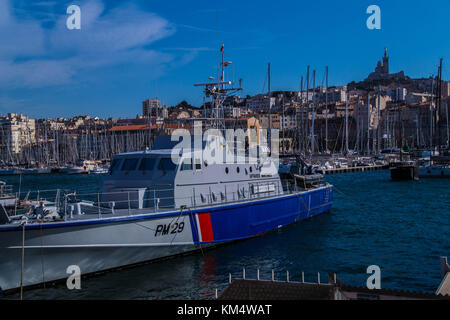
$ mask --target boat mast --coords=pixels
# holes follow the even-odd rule
[[[441,109],[442,81],[442,64],[443,60],[441,57],[440,61],[438,83],[438,102],[437,119],[438,143],[438,147],[439,155],[441,155],[441,119],[440,112],[441,114]]]
[[[325,131],[325,152],[328,153],[328,66],[326,66],[326,95],[325,93],[326,112]]]
[[[305,154],[306,154],[308,147],[307,136],[309,132],[309,79],[310,67],[308,64],[307,68],[306,83],[307,83],[306,96],[306,111],[305,128],[304,141],[305,141],[304,145],[305,149]]]
[[[314,129],[315,111],[315,103],[314,99],[315,93],[315,82],[316,70],[313,70],[313,95],[312,108],[312,112],[311,131],[311,155],[315,154],[314,153],[315,146],[314,143]]]
[[[242,87],[236,88],[233,85],[231,88],[227,88],[228,85],[232,85],[232,81],[224,81],[225,73],[224,68],[232,64],[232,62],[224,60],[224,46],[222,43],[221,51],[222,55],[221,70],[221,75],[217,74],[218,82],[211,82],[194,84],[195,88],[201,86],[205,87],[204,91],[206,97],[211,97],[210,105],[211,107],[211,114],[209,118],[205,117],[204,119],[210,123],[212,127],[222,131],[222,133],[226,133],[223,131],[226,129],[225,124],[223,110],[223,102],[229,94],[229,92],[235,93],[242,90]],[[240,87],[242,82],[240,78],[239,83]],[[206,105],[204,102],[204,106]],[[218,69],[219,72],[219,66]]]
[[[268,119],[268,145],[270,152],[271,150],[271,64],[269,61],[268,66],[268,98],[269,102]]]
[[[400,107],[397,107],[397,112],[400,123],[400,160],[403,161],[403,140],[404,124],[401,117],[400,111]]]
[[[434,84],[434,75],[432,75],[431,91],[430,106],[430,130],[429,134],[430,152],[430,158],[433,150],[433,117],[433,102]]]
[[[370,153],[370,91],[368,94],[367,113],[368,111],[367,120],[367,127],[368,125],[367,132],[367,155],[371,154]]]
[[[381,125],[380,119],[381,115],[381,91],[379,86],[378,91],[378,98],[377,117],[377,154],[380,154],[381,148],[381,129],[380,131]]]
[[[303,134],[304,127],[303,125],[304,121],[303,98],[303,76],[301,76],[300,93],[301,93],[300,98],[300,104],[299,108],[300,114],[300,120],[298,116],[297,117],[298,129],[299,129],[298,133],[299,135],[298,137],[299,149],[300,154],[303,148]],[[300,124],[301,122],[301,126]]]
[[[362,107],[361,102],[358,97],[358,102],[356,107],[357,107],[357,113],[355,107],[354,110],[354,116],[356,119],[356,131],[355,148],[357,151],[359,155],[360,151],[360,125],[361,111]]]
[[[348,109],[349,99],[348,90],[346,93],[346,98],[345,115],[345,144],[346,148],[345,150],[345,154],[347,154],[349,150],[348,132]]]

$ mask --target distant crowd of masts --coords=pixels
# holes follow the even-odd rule
[[[401,107],[386,108],[380,111],[380,100],[381,92],[377,89],[376,96],[375,110],[371,110],[370,104],[371,98],[369,92],[367,96],[367,111],[362,114],[360,108],[359,113],[349,118],[349,98],[347,90],[345,113],[345,117],[331,119],[331,125],[337,134],[330,138],[329,133],[330,126],[328,96],[328,66],[325,70],[325,119],[317,121],[316,114],[319,107],[314,98],[310,99],[309,94],[316,92],[316,69],[312,73],[312,79],[310,79],[310,66],[307,66],[305,82],[303,75],[301,78],[299,102],[300,107],[297,116],[298,126],[296,130],[291,129],[285,130],[282,121],[281,129],[283,136],[292,138],[296,151],[303,154],[338,153],[345,154],[352,150],[360,154],[378,154],[384,149],[395,149],[407,146],[417,149],[424,149],[433,150],[450,147],[449,116],[449,105],[442,105],[442,60],[441,58],[437,79],[437,85],[435,85],[433,76],[429,111],[428,115],[417,113],[413,121],[408,120],[401,116]],[[377,126],[371,126],[371,115],[375,115]]]
[[[20,149],[20,152],[14,152],[10,141],[6,140],[1,146],[0,160],[3,166],[20,165],[30,166],[55,167],[73,164],[80,160],[92,160],[107,161],[111,159],[115,154],[142,150],[151,145],[151,130],[127,131],[117,134],[113,131],[109,130],[95,130],[93,128],[82,131],[84,132],[76,135],[69,131],[59,130],[53,130],[50,132],[37,132],[38,137],[36,143],[30,143]]]
[[[316,69],[312,73],[312,79],[310,79],[310,66],[307,67],[306,78],[301,77],[299,104],[296,116],[298,125],[294,128],[284,128],[284,121],[281,121],[280,152],[308,155],[324,153],[334,153],[347,154],[350,150],[367,155],[379,154],[382,149],[402,148],[408,146],[418,149],[434,150],[443,147],[449,148],[450,141],[449,132],[449,115],[448,104],[444,109],[442,103],[442,60],[441,58],[436,85],[433,78],[429,115],[417,114],[414,121],[404,120],[401,114],[401,107],[380,110],[380,89],[376,93],[376,111],[370,109],[370,92],[367,97],[367,117],[364,112],[350,118],[348,91],[346,99],[345,116],[328,119],[328,68],[326,66],[325,119],[315,119],[319,105],[307,95],[316,91]],[[30,131],[25,133],[28,143],[17,152],[12,143],[11,138],[4,131],[0,132],[3,139],[0,143],[0,166],[20,165],[49,167],[73,164],[80,160],[91,160],[108,161],[116,154],[141,150],[151,147],[154,137],[164,133],[161,128],[151,129],[150,125],[142,130],[130,131],[124,130],[117,132],[108,127],[88,126],[79,131],[68,130],[48,129],[45,123],[36,129],[36,139],[34,143]],[[270,63],[268,70],[269,121],[268,126],[272,127],[271,120]],[[377,125],[372,129],[370,116],[376,113]],[[331,127],[335,133],[332,138],[329,134]],[[282,100],[282,112],[284,116],[284,100]],[[184,121],[193,122],[194,119]]]
[[[307,120],[308,111],[313,114],[315,107],[312,103],[303,103],[300,108],[303,112],[298,115],[301,125],[295,128],[280,128],[280,153],[294,153],[306,155],[325,153],[335,153],[346,154],[350,149],[362,155],[377,154],[384,149],[400,148],[409,145],[417,149],[435,149],[437,131],[434,121],[427,123],[419,118],[413,123],[402,120],[398,110],[385,111],[384,118],[375,129],[367,130],[368,118],[348,116],[348,103],[345,117],[332,119],[329,123],[323,119],[314,121],[314,114]],[[38,138],[36,142],[22,148],[18,154],[12,151],[8,140],[1,148],[0,160],[3,166],[14,165],[52,167],[73,164],[80,160],[92,160],[109,161],[115,154],[143,150],[152,145],[153,137],[163,133],[155,130],[122,131],[118,133],[110,130],[98,130],[93,128],[88,129],[77,135],[61,130],[42,131],[38,128]],[[336,134],[332,137],[328,136],[329,128]],[[406,136],[405,132],[415,132],[414,136]],[[441,134],[446,134],[445,130],[441,130]]]

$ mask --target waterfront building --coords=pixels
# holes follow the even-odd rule
[[[337,87],[332,87],[328,89],[327,95],[324,93],[326,93],[326,89],[321,87],[319,87],[319,92],[315,94],[314,99],[313,99],[315,103],[324,103],[327,101],[329,102],[327,103],[344,102],[346,101],[347,86],[341,86]]]
[[[6,116],[0,117],[0,150],[3,155],[12,154],[19,154],[23,148],[36,142],[36,125],[35,120],[21,114],[10,113]]]
[[[398,101],[404,101],[406,100],[407,90],[406,88],[396,88],[395,93],[395,100]]]
[[[281,117],[279,113],[271,113],[270,115],[271,129],[281,129]],[[260,114],[259,117],[260,124],[262,128],[267,129],[269,128],[269,114],[263,113],[264,114]]]
[[[449,97],[450,95],[450,81],[442,81],[442,96],[445,97]]]
[[[142,102],[142,115],[145,117],[155,117],[162,118],[164,119],[168,117],[168,111],[166,106],[161,105],[161,103],[160,99],[148,99]]]
[[[406,99],[405,99],[407,104],[422,103],[427,101],[431,98],[431,94],[425,93],[417,93],[411,92],[406,95]]]
[[[313,101],[314,96],[314,92],[311,90],[310,89],[307,93],[305,89],[304,91],[298,91],[297,94],[298,99],[299,99],[304,103]]]
[[[267,111],[269,110],[269,105],[273,109],[276,104],[276,97],[268,97],[267,94],[259,94],[257,95],[246,99],[246,103],[245,107],[249,109],[254,112]]]
[[[281,116],[282,129],[295,129],[297,126],[297,116],[294,108],[290,108],[284,112]]]

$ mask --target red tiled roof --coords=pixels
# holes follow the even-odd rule
[[[149,129],[149,126],[147,125],[121,125],[119,126],[115,126],[110,129],[110,131],[132,131],[145,130]],[[156,128],[156,125],[152,125],[151,127],[152,129]]]
[[[118,126],[115,126],[109,130],[114,132],[121,131],[131,131],[148,130],[150,126],[146,125],[122,125]],[[153,124],[151,125],[151,129],[171,129],[186,128],[190,128],[190,125],[176,124],[167,123],[163,125],[159,125]]]

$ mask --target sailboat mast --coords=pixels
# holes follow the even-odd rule
[[[269,110],[268,115],[269,113],[268,120],[268,142],[269,150],[271,150],[271,64],[269,61],[268,66],[268,94]]]
[[[378,94],[377,119],[377,154],[379,154],[381,150],[380,151],[381,147],[381,124],[380,120],[381,116],[381,98],[380,87],[378,90]]]
[[[326,66],[326,91],[325,96],[326,112],[325,131],[325,152],[328,152],[328,66]]]
[[[300,120],[297,116],[297,121],[301,120],[300,121],[301,125],[300,124],[298,125],[299,133],[298,139],[299,147],[299,149],[300,153],[303,148],[303,134],[302,134],[304,129],[303,122],[304,124],[304,119],[303,100],[303,76],[301,77],[300,92],[301,92],[300,99],[300,108],[299,106],[300,111]]]
[[[443,60],[441,57],[440,61],[438,83],[438,103],[437,116],[438,120],[437,124],[438,138],[438,145],[439,155],[441,155],[441,119],[440,115],[441,111],[441,106],[442,86],[442,64]]]
[[[305,128],[304,141],[305,141],[304,145],[305,149],[305,155],[308,148],[307,136],[309,132],[309,79],[310,67],[308,64],[307,68],[306,83],[307,83],[306,96],[306,111]]]
[[[313,70],[313,92],[312,110],[312,114],[311,131],[311,156],[314,152],[315,147],[314,142],[314,130],[315,112],[315,103],[314,99],[315,93],[315,82],[316,70]]]
[[[434,75],[432,75],[431,91],[430,106],[430,129],[429,136],[430,150],[432,153],[433,149],[433,102],[434,84]]]
[[[368,94],[367,112],[368,113],[367,118],[367,127],[368,125],[367,132],[367,153],[369,156],[370,152],[370,91]]]
[[[349,99],[348,92],[346,92],[346,98],[345,115],[345,147],[346,145],[345,153],[347,154],[349,150],[348,132],[348,109]]]

